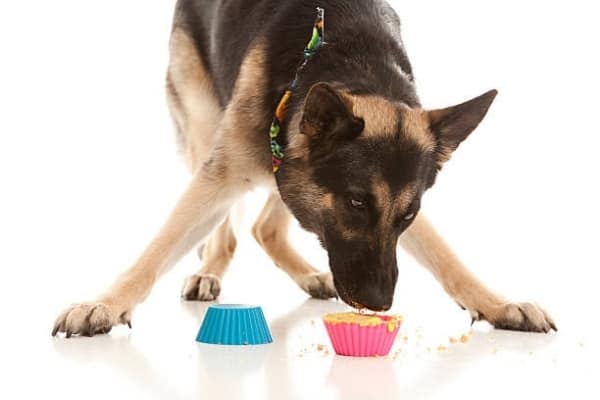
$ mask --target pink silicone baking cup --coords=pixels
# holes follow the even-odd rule
[[[385,356],[389,353],[400,327],[401,321],[398,321],[393,331],[389,331],[387,322],[383,319],[382,323],[376,326],[361,326],[357,323],[334,322],[334,323],[323,321],[336,354],[346,356],[364,357],[377,356]]]

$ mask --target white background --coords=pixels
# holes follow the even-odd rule
[[[256,192],[236,214],[239,250],[223,285],[223,300],[262,304],[276,340],[268,349],[237,350],[203,347],[193,342],[205,305],[179,303],[179,288],[184,277],[200,267],[195,255],[190,255],[156,286],[149,300],[135,311],[132,332],[120,327],[104,338],[66,340],[49,337],[56,313],[71,302],[93,299],[117,274],[131,264],[158,229],[187,181],[187,173],[177,156],[163,91],[173,1],[151,2],[138,0],[93,2],[59,0],[0,3],[0,308],[1,313],[0,348],[0,397],[121,398],[444,398],[505,397],[597,398],[598,356],[598,228],[600,221],[598,185],[599,28],[594,2],[574,1],[525,2],[427,1],[394,1],[403,22],[404,39],[414,68],[424,107],[449,106],[496,87],[500,93],[483,124],[461,147],[424,200],[424,210],[469,267],[487,284],[511,299],[539,301],[555,318],[560,332],[548,336],[491,331],[486,324],[475,324],[472,341],[438,352],[435,347],[449,337],[469,330],[469,319],[442,291],[436,282],[407,256],[399,254],[400,277],[393,310],[406,316],[397,358],[355,361],[317,352],[312,344],[328,342],[317,320],[325,312],[344,308],[337,302],[310,301],[261,251],[247,232],[265,194]],[[314,238],[293,227],[300,251],[321,268],[326,268],[326,257]]]

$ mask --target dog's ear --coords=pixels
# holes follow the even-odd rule
[[[332,150],[333,145],[343,140],[350,140],[356,138],[364,130],[364,121],[354,116],[351,111],[352,105],[349,100],[339,93],[330,85],[326,83],[316,83],[310,90],[305,100],[302,118],[300,124],[300,132],[310,138],[311,153],[323,153]]]
[[[436,110],[428,111],[430,129],[435,136],[437,141],[438,165],[440,166],[449,159],[452,153],[459,145],[475,129],[485,116],[497,94],[497,90],[492,90],[464,103],[447,108]]]

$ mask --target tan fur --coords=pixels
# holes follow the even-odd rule
[[[400,238],[399,243],[423,265],[427,268],[442,285],[448,294],[462,307],[468,310],[474,319],[485,319],[494,325],[514,329],[523,329],[548,332],[554,324],[550,317],[538,306],[527,303],[511,303],[482,284],[459,260],[422,214],[419,214],[411,225]]]
[[[381,214],[381,218],[383,222],[382,226],[384,227],[394,223],[393,219],[406,213],[412,202],[416,194],[416,183],[410,183],[406,185],[398,196],[392,196],[388,183],[381,178],[374,180],[372,191],[375,196],[377,208]]]
[[[170,64],[168,70],[168,84],[167,99],[171,113],[180,133],[184,158],[189,168],[193,171],[206,160],[215,144],[215,132],[222,117],[223,111],[219,105],[214,89],[214,85],[197,53],[191,38],[181,29],[175,27],[170,40]]]
[[[403,132],[409,139],[418,144],[423,151],[428,152],[434,152],[436,145],[435,137],[429,128],[429,122],[426,111],[419,109],[414,109],[403,105],[401,113]]]
[[[395,201],[395,206],[397,213],[401,215],[406,213],[416,196],[417,184],[415,183],[408,183],[404,188],[398,197]]]
[[[182,290],[182,297],[188,300],[192,300],[211,301],[216,299],[220,292],[220,281],[225,273],[236,249],[237,242],[228,217],[212,234],[206,242],[205,246],[201,249],[202,267],[197,273],[190,276],[185,280]]]
[[[378,96],[356,96],[344,95],[350,98],[352,106],[352,112],[355,116],[363,119],[365,123],[365,127],[362,136],[369,137],[373,136],[396,135],[398,124],[398,111],[396,106],[392,103]]]
[[[295,280],[297,280],[304,275],[317,272],[313,267],[301,258],[299,254],[289,246],[288,237],[288,231],[291,220],[291,215],[277,194],[269,196],[269,197],[252,230],[253,235],[257,241],[269,255],[278,266],[283,269]]]
[[[373,191],[377,199],[377,203],[380,211],[389,210],[393,214],[402,214],[408,209],[415,197],[417,184],[413,182],[405,185],[399,196],[393,197],[388,184],[385,180],[381,179],[376,180],[374,184]]]
[[[253,228],[252,232],[256,240],[272,259],[276,265],[286,272],[303,290],[316,297],[334,297],[336,293],[330,273],[321,273],[302,258],[291,245],[288,238],[288,231],[292,216],[278,194],[274,193],[268,199]]]
[[[321,205],[322,209],[332,209],[333,207],[333,194],[331,193],[327,193],[321,197]]]
[[[225,271],[228,263],[233,256],[237,245],[237,241],[233,232],[229,218],[226,219],[214,233],[213,233],[203,249],[202,254],[202,259],[205,265],[201,272],[213,274],[221,277]]]
[[[254,132],[264,131],[264,116],[273,112],[267,109],[263,95],[267,89],[265,51],[265,43],[259,39],[250,49],[240,69],[239,75],[223,119],[221,129],[234,133],[229,135],[223,135],[219,150],[225,150],[236,156],[229,160],[228,176],[235,181],[241,179],[249,181],[253,184],[271,188],[275,188],[275,178],[270,168],[265,168],[266,165],[270,165],[270,154],[264,151],[264,146],[268,146],[268,131],[264,132],[265,138],[265,142],[256,143]],[[240,134],[240,132],[251,132],[254,134]]]

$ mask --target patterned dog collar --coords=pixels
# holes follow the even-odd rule
[[[306,46],[303,53],[304,58],[297,70],[294,78],[281,97],[277,107],[270,127],[270,142],[272,157],[272,166],[274,174],[278,171],[283,161],[284,156],[282,147],[277,140],[281,131],[281,125],[286,115],[286,111],[294,90],[297,86],[298,76],[313,56],[324,43],[324,9],[317,7],[317,16],[314,25],[311,39]]]

